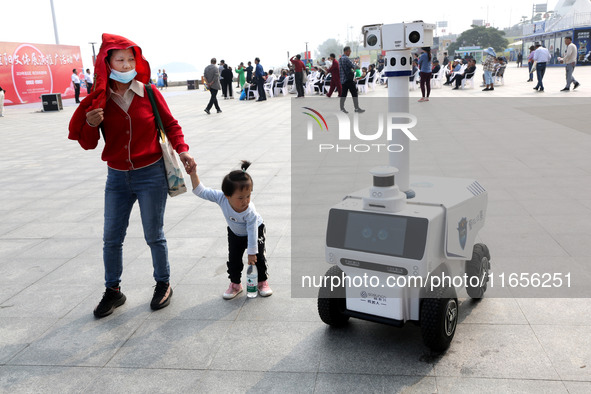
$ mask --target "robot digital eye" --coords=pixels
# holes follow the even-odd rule
[[[409,35],[408,37],[410,42],[414,44],[415,44],[420,40],[421,36],[421,34],[417,31],[412,31]]]
[[[367,37],[367,44],[370,46],[374,46],[376,45],[378,40],[376,35],[372,34]]]
[[[401,65],[404,66],[407,64],[407,60],[406,57],[402,57],[401,60]]]
[[[394,57],[390,59],[390,64],[392,67],[396,66],[396,57],[395,59]]]

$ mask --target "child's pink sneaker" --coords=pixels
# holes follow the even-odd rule
[[[225,299],[232,299],[236,297],[237,295],[243,291],[243,288],[241,284],[230,283],[230,285],[223,295],[224,300]]]
[[[258,282],[258,290],[260,295],[264,297],[266,297],[272,295],[273,293],[272,289],[269,287],[268,282],[269,281],[261,281],[263,282]]]

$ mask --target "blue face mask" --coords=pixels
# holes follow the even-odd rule
[[[113,69],[112,68],[110,75],[110,79],[123,83],[128,83],[132,81],[137,74],[136,70],[134,69],[127,72],[119,72]]]

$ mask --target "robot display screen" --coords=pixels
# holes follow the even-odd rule
[[[346,227],[344,247],[348,249],[363,251],[373,253],[392,255],[403,255],[407,223],[406,217],[396,217],[388,215],[370,215],[352,212],[348,216],[347,229]]]
[[[424,254],[429,221],[425,218],[344,210],[340,209],[331,209],[329,218],[326,238],[327,246],[342,249],[421,260]]]

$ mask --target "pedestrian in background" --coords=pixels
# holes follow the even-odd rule
[[[431,61],[432,58],[431,53],[431,47],[422,47],[421,49],[423,52],[419,58],[418,61],[420,79],[420,83],[422,98],[417,101],[422,102],[429,101],[429,99],[431,88],[432,64]]]
[[[527,81],[528,82],[532,82],[533,80],[533,65],[534,61],[533,59],[535,48],[533,45],[529,47],[530,52],[528,56],[528,61],[529,77]]]
[[[223,81],[222,85],[224,98],[234,99],[233,98],[233,76],[232,69],[226,64],[225,63],[224,68],[224,69],[221,76]]]
[[[483,63],[484,77],[484,82],[486,86],[482,91],[490,91],[494,90],[494,82],[492,74],[495,69],[495,64],[496,54],[493,48],[490,47],[483,51],[486,57]]]
[[[330,87],[327,97],[331,97],[332,93],[336,90],[339,96],[341,96],[342,88],[340,78],[339,63],[336,59],[335,53],[331,53],[329,57],[331,63],[330,67],[327,72],[331,74]]]
[[[264,101],[266,100],[266,96],[264,88],[265,80],[264,76],[265,74],[264,69],[260,63],[259,57],[255,58],[255,66],[256,64],[255,72],[255,76],[258,90],[259,98],[255,101],[259,102]]]
[[[342,89],[340,97],[340,110],[345,113],[348,113],[345,108],[346,99],[348,92],[350,92],[354,103],[355,112],[362,113],[366,111],[359,107],[357,87],[354,80],[355,76],[354,64],[349,57],[351,53],[351,48],[347,45],[343,50],[343,54],[339,60],[340,82],[341,80]]]
[[[295,74],[295,82],[297,93],[297,98],[304,97],[303,75],[305,66],[301,60],[301,56],[302,55],[298,54],[290,58],[290,61],[293,65]]]
[[[242,91],[246,82],[245,74],[246,70],[242,61],[236,70],[235,70],[238,75],[237,80],[237,84],[236,88],[240,88]]]
[[[207,106],[204,110],[209,116],[210,110],[214,105],[218,113],[223,112],[220,108],[216,97],[218,92],[221,88],[220,81],[219,69],[216,65],[217,61],[216,58],[212,58],[210,65],[207,66],[204,71],[204,78],[205,82],[209,89],[210,93],[210,100]]]
[[[89,69],[86,69],[86,71],[84,75],[85,81],[86,82],[87,94],[90,94],[92,89],[93,83],[93,78],[91,74]]]
[[[573,78],[573,74],[576,63],[577,49],[576,45],[572,43],[572,38],[569,36],[565,38],[565,43],[567,47],[564,58],[558,58],[559,62],[565,64],[566,70],[566,87],[560,91],[570,91],[570,87],[573,82],[574,84],[573,90],[578,88],[577,87],[581,84]]]
[[[72,83],[74,87],[75,93],[75,101],[76,103],[80,103],[79,97],[80,95],[80,83],[81,83],[80,79],[77,74],[77,70],[73,68],[73,72],[71,78]]]
[[[167,88],[168,86],[168,76],[165,70],[165,69],[162,70],[163,84],[164,88]]]
[[[246,82],[251,83],[252,83],[253,70],[254,70],[250,61],[248,61],[247,65],[249,65],[245,68],[246,74]]]
[[[536,71],[537,81],[537,85],[533,88],[539,92],[544,92],[543,80],[545,73],[547,64],[550,60],[551,57],[548,50],[539,43],[537,43],[533,58]]]

